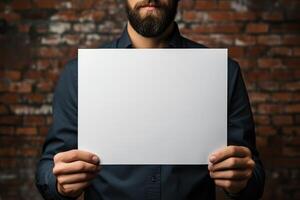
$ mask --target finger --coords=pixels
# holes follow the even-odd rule
[[[246,187],[247,183],[247,181],[241,180],[243,181],[239,180],[229,180],[219,179],[215,179],[214,181],[216,185],[222,188],[227,190],[228,192],[235,193],[239,192],[244,188]]]
[[[99,164],[100,160],[98,156],[92,153],[75,149],[77,150],[72,150],[64,152],[59,153],[54,156],[54,162],[69,162],[80,161],[78,160],[83,161],[93,164]]]
[[[224,148],[216,151],[209,156],[209,158],[210,162],[215,163],[222,161],[230,157],[251,157],[251,153],[249,149],[247,147],[239,146],[228,146]]]
[[[252,175],[252,170],[226,170],[224,171],[220,171],[210,172],[210,174],[211,178],[216,179],[226,179],[243,180],[248,180]]]
[[[91,180],[95,178],[96,177],[98,173],[77,173],[79,174],[75,174],[59,175],[57,178],[58,183],[62,185],[65,184],[70,184],[82,182],[86,182]]]
[[[82,182],[78,183],[70,184],[60,185],[60,186],[63,193],[69,195],[67,196],[71,196],[75,197],[79,195],[83,192],[84,189],[90,185],[90,182]]]
[[[61,162],[55,165],[53,169],[53,172],[55,175],[68,174],[80,173],[89,172],[93,173],[98,171],[102,168],[101,167],[100,165],[96,165],[81,161],[75,161],[77,162],[67,163],[63,163]]]
[[[250,158],[246,157],[244,158],[232,157],[218,163],[214,164],[208,166],[209,171],[217,171],[224,170],[241,169],[250,169],[254,168],[255,162]]]

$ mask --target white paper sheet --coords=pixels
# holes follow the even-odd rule
[[[208,154],[219,148],[227,145],[227,49],[80,49],[78,57],[79,68],[78,73],[78,149],[96,153],[101,158],[101,164],[208,164]]]

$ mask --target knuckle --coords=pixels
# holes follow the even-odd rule
[[[238,154],[240,150],[240,146],[232,146],[231,153],[233,155],[234,155]]]
[[[61,153],[56,153],[58,154],[54,155],[53,159],[55,163],[59,161],[61,156]]]
[[[87,173],[82,174],[82,177],[80,177],[84,180],[88,179],[88,177],[89,177]]]
[[[64,181],[62,177],[60,175],[59,177],[58,175],[57,180],[59,184],[64,184]]]
[[[230,180],[226,180],[228,181],[225,181],[225,187],[229,189],[232,187],[232,182]]]
[[[234,178],[236,175],[235,171],[231,171],[227,172],[229,173],[229,178]]]
[[[68,194],[71,194],[75,192],[75,190],[71,187],[66,187],[64,192]]]
[[[72,150],[71,150],[69,155],[68,156],[70,160],[76,160],[77,156],[77,155],[76,151]]]
[[[69,186],[64,185],[60,185],[61,189],[64,193],[67,193],[68,187]]]
[[[93,171],[96,171],[98,167],[95,165],[93,165],[92,168]]]
[[[246,176],[247,178],[251,178],[252,174],[252,171],[248,171],[246,174]]]
[[[78,166],[78,171],[84,171],[85,169],[86,168],[84,163],[79,163]]]
[[[235,158],[231,158],[230,161],[229,166],[232,167],[236,166],[237,163],[237,159]]]
[[[234,146],[230,146],[229,150],[230,152],[230,154],[235,154],[236,150],[235,148],[237,147]]]
[[[246,155],[252,156],[252,154],[249,148],[245,147],[244,146],[245,152],[248,154]]]
[[[56,175],[57,175],[58,171],[58,167],[59,166],[55,165],[52,170],[53,174]]]
[[[248,164],[250,168],[254,168],[255,164],[255,163],[251,158],[248,162]]]

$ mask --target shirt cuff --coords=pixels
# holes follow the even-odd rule
[[[48,179],[49,183],[48,181],[49,191],[50,195],[54,198],[52,199],[59,200],[75,200],[78,198],[67,197],[60,194],[57,189],[57,180],[54,174],[50,172],[49,175]]]

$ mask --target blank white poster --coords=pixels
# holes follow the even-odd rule
[[[208,164],[208,155],[215,150],[227,145],[227,49],[80,49],[78,55],[78,149],[95,153],[99,156],[102,164],[192,164]]]

